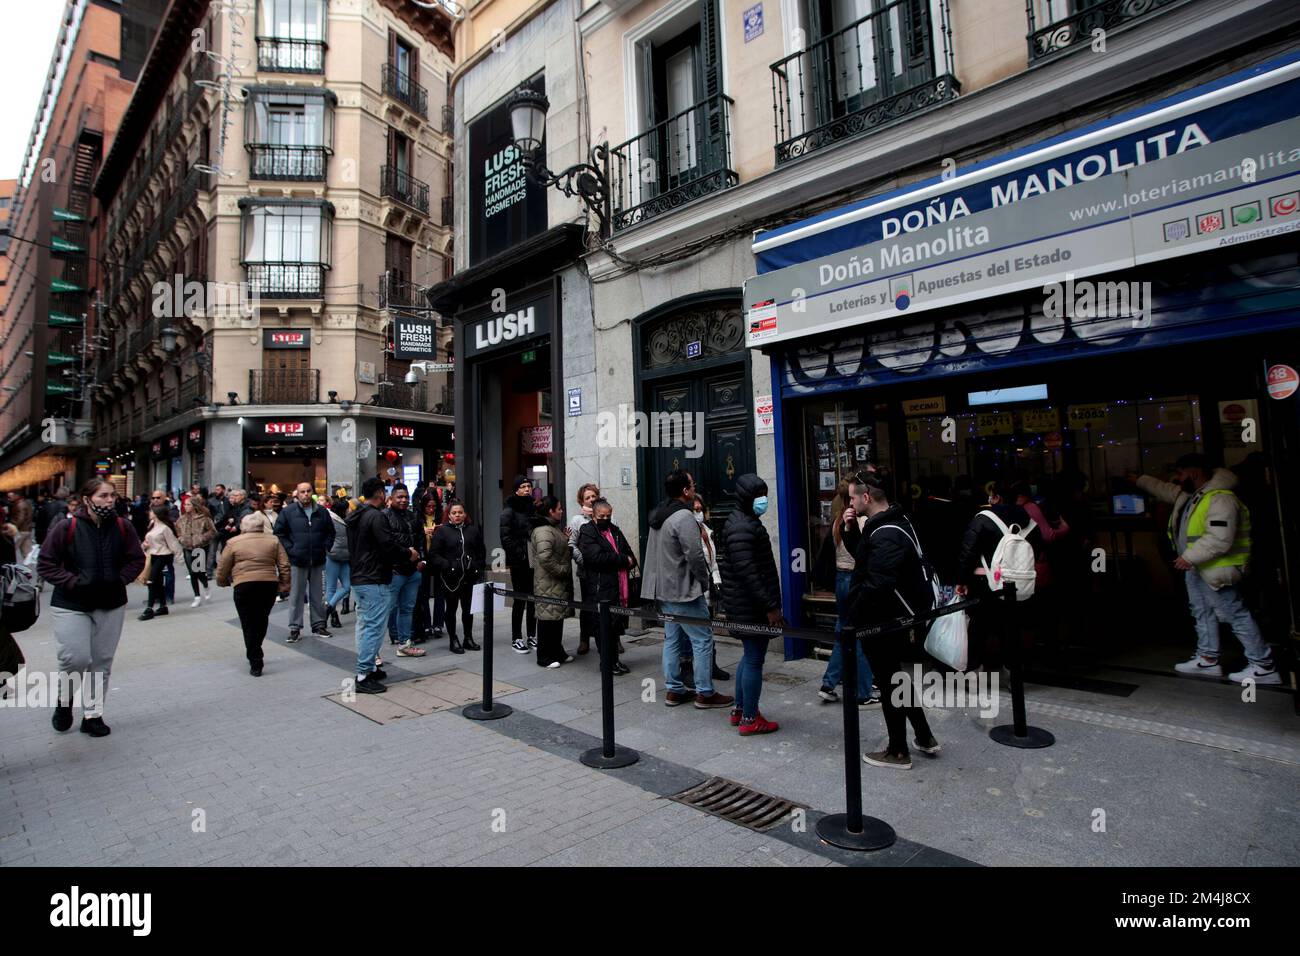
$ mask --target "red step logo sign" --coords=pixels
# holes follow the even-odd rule
[[[302,437],[304,434],[304,427],[302,421],[293,421],[279,422],[273,421],[265,423],[265,434],[289,437]]]

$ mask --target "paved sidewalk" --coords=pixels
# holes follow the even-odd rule
[[[722,712],[663,707],[658,632],[626,641],[632,674],[616,680],[618,739],[645,756],[628,771],[590,771],[575,758],[601,731],[596,653],[553,671],[511,652],[503,626],[496,631],[496,679],[526,689],[502,700],[520,713],[499,722],[473,723],[451,709],[382,726],[327,699],[352,672],[352,615],[337,636],[285,646],[285,605],[274,610],[264,678],[248,677],[229,590],[198,610],[183,604],[165,619],[136,621],[142,589],[132,589],[132,609],[119,653],[106,718],[115,733],[104,741],[51,731],[48,710],[0,708],[0,864],[467,864],[521,865],[811,865],[901,863],[1108,865],[1294,865],[1300,861],[1300,742],[1289,694],[1261,692],[1258,703],[1243,704],[1233,686],[1171,679],[1149,682],[1128,698],[1032,686],[1030,720],[1052,729],[1059,743],[1046,751],[1015,751],[990,742],[986,728],[1010,719],[983,720],[973,711],[934,711],[931,722],[945,749],[907,773],[862,767],[866,809],[896,827],[901,842],[890,852],[862,858],[821,848],[810,831],[818,814],[843,809],[840,709],[816,702],[822,664],[769,657],[762,710],[783,725],[775,736],[740,739]],[[683,781],[717,774],[811,807],[807,833],[786,826],[762,835],[663,798]],[[425,659],[396,658],[385,644],[392,678],[480,668],[481,654],[450,655],[444,643],[429,642]],[[48,614],[20,641],[34,670],[55,666]],[[873,748],[884,728],[878,711],[862,711],[863,743]],[[732,670],[740,647],[722,643],[719,663]]]

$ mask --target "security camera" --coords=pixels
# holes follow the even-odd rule
[[[419,384],[419,377],[415,371],[408,371],[405,376],[404,380],[406,384],[410,385]]]

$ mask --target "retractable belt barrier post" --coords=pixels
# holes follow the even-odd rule
[[[942,607],[925,615],[899,619],[884,625],[850,631],[843,628],[838,638],[843,670],[842,683],[845,691],[842,696],[845,773],[845,800],[846,812],[827,815],[820,819],[815,827],[819,840],[841,848],[864,851],[884,849],[892,845],[897,838],[895,830],[883,820],[863,815],[861,782],[859,713],[857,705],[857,660],[856,645],[859,640],[904,630],[947,614],[966,610],[979,602],[973,599]],[[891,693],[890,688],[882,688],[882,693]]]
[[[1027,725],[1023,676],[1023,650],[1017,622],[1016,606],[1016,589],[1014,583],[1004,583],[1002,591],[1006,606],[1003,610],[1004,620],[1004,636],[1007,646],[1007,666],[1010,673],[1013,714],[1013,724],[996,726],[990,730],[990,738],[1001,744],[1022,749],[1037,749],[1052,746],[1055,741],[1054,735],[1047,730]]]
[[[483,695],[481,703],[467,705],[462,711],[463,716],[475,720],[493,720],[508,716],[514,711],[511,707],[493,702],[492,695],[493,673],[493,626],[494,584],[488,581],[485,585],[482,618],[482,625],[484,633],[483,650]]]
[[[616,769],[636,763],[640,756],[635,750],[617,745],[615,739],[613,685],[613,660],[617,644],[612,634],[609,602],[600,602],[598,640],[600,657],[602,713],[602,747],[589,749],[581,755],[580,760],[586,766],[601,769]]]

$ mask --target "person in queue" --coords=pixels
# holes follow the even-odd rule
[[[429,550],[429,561],[446,601],[445,620],[451,653],[458,654],[482,649],[472,636],[471,604],[473,588],[483,577],[486,569],[486,553],[482,530],[470,522],[463,502],[453,498],[446,502],[446,522],[439,526],[433,534]],[[464,639],[458,640],[456,620],[459,608]]]
[[[569,544],[570,531],[564,524],[564,504],[550,494],[538,502],[538,518],[529,543],[529,560],[533,573],[533,592],[535,596],[573,601],[573,559]],[[573,614],[571,608],[541,602],[537,608],[538,629],[537,665],[553,669],[575,660],[563,647],[563,627],[565,619]]]
[[[627,608],[630,598],[629,575],[637,565],[636,557],[623,532],[612,521],[613,507],[605,498],[596,498],[591,501],[592,519],[583,525],[577,535],[577,547],[582,556],[580,575],[583,583],[583,602],[606,602]],[[631,672],[620,659],[620,638],[627,626],[628,618],[620,614],[610,614],[609,645],[612,651],[612,671],[620,676]],[[599,633],[599,618],[597,619],[596,637]],[[603,652],[598,640],[598,651]]]
[[[577,499],[579,510],[571,518],[568,525],[570,546],[577,571],[580,590],[580,600],[584,603],[591,603],[586,595],[581,552],[578,545],[581,529],[592,520],[594,501],[601,495],[598,486],[593,483],[585,483],[578,488]],[[576,655],[581,656],[590,652],[590,640],[596,635],[598,624],[595,612],[583,611],[579,613],[579,641]]]
[[[512,494],[504,501],[500,518],[500,537],[511,579],[511,590],[527,594],[533,593],[533,570],[529,563],[529,545],[534,528],[536,512],[531,481],[523,475],[516,475],[512,487]],[[537,647],[536,628],[536,610],[532,601],[517,600],[512,602],[512,649],[517,653],[525,654]],[[524,628],[526,620],[526,639]]]
[[[875,470],[871,468],[859,473],[841,487],[843,508],[833,519],[832,538],[835,549],[836,642],[824,673],[818,694],[821,700],[830,703],[839,702],[839,696],[835,689],[841,682],[843,667],[843,649],[839,639],[845,627],[852,627],[848,621],[847,604],[855,564],[852,550],[846,542],[846,535],[853,534],[849,541],[856,541],[857,534],[867,519],[867,515],[859,515],[852,504],[856,486],[862,484]],[[857,676],[856,699],[859,707],[867,707],[879,704],[879,695],[873,692],[873,672],[860,643],[854,640],[853,645],[856,651]]]

